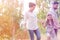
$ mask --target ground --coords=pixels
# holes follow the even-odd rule
[[[41,40],[46,40],[47,36],[46,38],[46,34],[41,34]],[[26,38],[23,38],[23,37],[20,39],[18,40],[30,40],[29,35],[29,33],[27,38],[27,34],[26,36],[25,34]],[[57,37],[58,39],[56,40],[60,40],[60,31],[59,29]],[[35,39],[36,40],[36,36]]]

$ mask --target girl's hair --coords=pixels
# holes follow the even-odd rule
[[[47,25],[51,25],[49,23],[49,19],[47,19],[46,24]],[[54,25],[54,22],[52,18],[51,20],[51,24]]]
[[[46,25],[50,25],[49,22],[49,19],[46,20]],[[54,18],[50,19],[51,20],[51,24],[54,25],[54,23],[53,19]],[[53,16],[50,14],[48,15],[46,16]]]

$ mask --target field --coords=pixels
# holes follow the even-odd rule
[[[25,4],[24,0],[23,1],[22,0],[13,0],[13,1],[12,0],[0,0],[0,40],[30,40],[29,34],[27,30],[25,31],[20,28],[19,23],[21,22],[21,19],[23,19],[23,16],[22,13],[24,9],[23,7],[25,6],[23,4]],[[50,0],[49,1],[47,0],[45,1],[45,0],[35,0],[36,1],[36,3],[39,10],[38,10],[38,14],[37,14],[38,19],[42,19],[45,20],[47,11],[48,12],[49,8],[48,6],[49,6],[49,4],[52,0],[50,1]],[[41,40],[46,40],[46,34],[45,34],[45,30],[39,22],[38,25],[41,32]],[[58,36],[57,36],[58,40],[60,40],[60,30],[58,31]],[[58,14],[59,14],[58,16],[59,16],[59,20],[60,20],[60,6],[58,10]],[[35,40],[36,40],[36,37],[35,37]],[[28,0],[26,1],[27,2]],[[60,0],[57,0],[60,1]],[[60,5],[60,4],[59,4]],[[26,6],[26,5],[25,5]]]

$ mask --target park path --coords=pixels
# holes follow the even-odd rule
[[[46,38],[47,38],[45,34],[41,34],[41,40],[46,40]],[[60,31],[59,29],[57,37],[58,39],[56,40],[60,40]],[[21,40],[30,40],[30,38],[26,39],[18,39]],[[36,40],[36,36],[35,39]]]

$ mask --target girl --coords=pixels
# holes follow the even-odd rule
[[[46,28],[47,38],[47,40],[57,40],[55,39],[56,37],[54,29],[56,26],[53,19],[51,14],[48,14],[47,17],[45,24]]]

